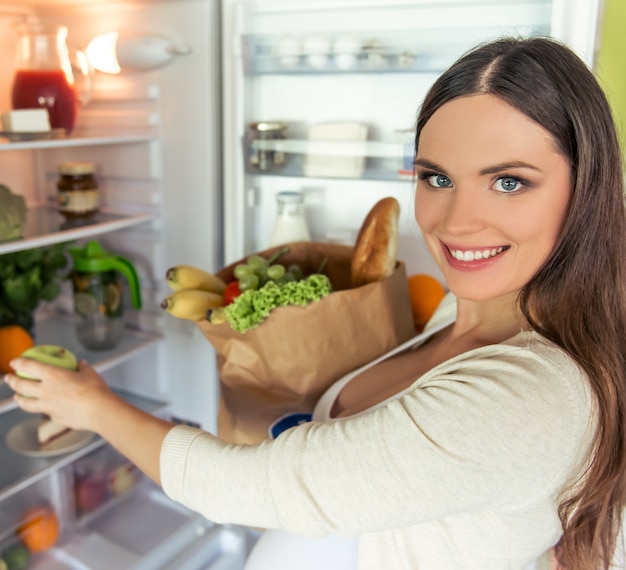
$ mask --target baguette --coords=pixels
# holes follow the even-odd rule
[[[374,205],[366,217],[361,227],[356,241],[351,264],[351,278],[353,288],[385,279],[392,274],[396,266],[398,247],[398,227],[400,208],[398,201],[393,196],[382,199]]]

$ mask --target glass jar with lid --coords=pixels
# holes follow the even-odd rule
[[[248,143],[249,151],[248,162],[250,167],[254,170],[265,172],[269,172],[279,170],[285,165],[286,157],[283,151],[270,148],[255,147],[254,141],[267,141],[284,140],[286,137],[287,123],[277,121],[251,122],[248,127]]]
[[[60,177],[57,183],[58,210],[65,216],[70,218],[85,217],[92,215],[99,210],[99,198],[98,185],[94,175],[95,171],[95,166],[94,162],[74,161],[60,163],[59,168]]]

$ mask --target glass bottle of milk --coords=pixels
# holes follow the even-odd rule
[[[310,232],[304,216],[304,197],[301,192],[293,191],[283,191],[276,194],[277,206],[277,214],[270,240],[269,247],[291,242],[311,240]]]

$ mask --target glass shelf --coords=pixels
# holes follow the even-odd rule
[[[3,138],[0,138],[0,152],[5,151],[27,150],[40,149],[106,145],[127,144],[149,142],[157,139],[153,134],[140,135],[123,135],[109,136],[111,135],[82,137],[79,136],[55,139],[47,139],[24,141],[15,141],[11,142]]]
[[[135,329],[128,328],[118,345],[113,349],[97,351],[84,349],[77,340],[71,316],[61,316],[47,318],[37,321],[35,327],[35,337],[38,344],[60,344],[59,339],[63,339],[63,346],[72,351],[79,360],[86,359],[98,372],[103,372],[133,357],[138,353],[161,341],[160,336],[139,331]],[[2,375],[0,375],[0,414],[13,410],[16,406],[11,398],[12,390],[5,384],[1,382]]]
[[[104,211],[99,212],[89,218],[72,220],[67,220],[60,214],[56,208],[47,206],[29,207],[26,227],[22,239],[4,242],[0,242],[0,255],[2,254],[86,238],[138,225],[156,219],[157,215],[146,213],[128,213]]]
[[[66,465],[104,445],[105,441],[99,437],[95,437],[83,447],[76,451],[51,457],[30,457],[19,454],[11,450],[6,444],[6,435],[13,426],[32,417],[32,415],[19,409],[15,409],[7,413],[0,415],[0,463],[2,467],[0,471],[0,502]],[[116,393],[134,406],[150,413],[155,413],[165,408],[163,403],[125,392],[115,390]]]

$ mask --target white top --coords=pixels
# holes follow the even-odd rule
[[[366,413],[327,422],[314,421],[299,425],[259,445],[233,445],[222,442],[210,434],[184,425],[171,428],[161,449],[161,480],[166,494],[218,523],[235,523],[260,528],[281,528],[292,534],[313,537],[331,536],[358,537],[358,570],[434,570],[523,570],[558,541],[562,531],[557,510],[562,493],[584,473],[592,447],[595,424],[594,405],[586,376],[568,354],[536,333],[523,331],[505,342],[468,351],[436,366],[418,378],[404,394]]]
[[[351,538],[332,535],[321,538],[310,538],[291,534],[282,530],[271,529],[264,532],[255,545],[246,563],[244,570],[356,570],[358,557],[358,538]],[[329,415],[341,390],[364,371],[405,350],[417,348],[434,334],[454,322],[454,316],[448,316],[435,326],[429,324],[429,328],[420,334],[380,357],[347,375],[333,384],[321,397],[314,410],[312,420],[324,422],[336,420]],[[353,416],[362,415],[391,401],[400,397],[412,389],[410,387]]]

